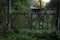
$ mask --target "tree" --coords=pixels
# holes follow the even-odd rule
[[[55,8],[56,10],[55,16],[56,20],[55,25],[57,29],[58,23],[59,14],[60,6],[60,0],[51,0],[49,4],[47,4],[47,8],[53,8],[51,9]]]
[[[16,9],[21,11],[26,10],[28,10],[30,8],[31,4],[31,1],[33,0],[12,0],[12,4],[11,2],[12,6],[12,9],[16,10]]]

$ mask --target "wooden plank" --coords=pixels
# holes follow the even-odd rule
[[[21,10],[16,10],[10,13],[13,14],[14,16],[14,14],[18,15],[21,14],[25,14],[23,15],[30,13],[26,11],[24,12],[19,11]]]

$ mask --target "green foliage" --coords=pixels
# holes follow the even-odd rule
[[[16,34],[17,33],[9,33],[8,36],[0,37],[0,40],[53,40],[60,39],[58,37],[58,33],[57,35],[55,31],[51,31],[50,33],[46,31],[43,31],[45,30],[38,32],[40,33],[33,31],[33,33],[31,29],[31,31],[29,30],[25,31],[27,30],[20,30],[20,33]],[[29,33],[29,31],[30,31],[30,32]]]
[[[12,9],[17,10],[15,9],[19,10],[23,10],[21,11],[25,10],[24,11],[29,9],[31,5],[31,0],[12,0],[11,6],[12,4]]]
[[[58,5],[60,7],[59,3],[60,5],[60,0],[51,0],[47,5],[46,7],[49,8],[56,8]]]
[[[46,30],[41,31],[41,30],[38,29],[38,30],[25,29],[25,26],[26,24],[25,23],[26,22],[26,18],[23,15],[18,16],[13,22],[14,27],[16,27],[18,31],[18,33],[16,33],[16,29],[15,29],[12,27],[13,29],[12,29],[12,32],[8,32],[7,27],[6,26],[4,26],[0,29],[0,32],[2,32],[2,36],[0,36],[0,40],[46,40],[47,39],[47,40],[55,40],[55,39],[58,39],[58,34],[56,34],[56,32],[51,32],[50,30],[49,32],[46,32]],[[12,10],[21,10],[21,11],[26,11],[26,10],[29,10],[31,5],[31,0],[12,0],[11,4],[12,3],[11,6],[12,6]],[[47,16],[48,17],[48,22],[50,23],[48,24],[50,27],[53,26],[50,24],[54,21],[52,21],[53,18],[52,18],[52,16]],[[1,16],[5,20],[6,15],[4,11],[2,11],[3,16]],[[44,26],[46,25],[47,20],[45,18],[44,21],[46,20],[46,22],[44,22],[45,23]],[[3,2],[4,3],[4,2]],[[5,2],[6,3],[6,2]],[[5,5],[5,4],[4,5]],[[46,16],[45,16],[46,17]],[[43,20],[42,20],[43,21]],[[52,22],[51,22],[52,21]],[[38,24],[38,23],[37,24]],[[1,33],[0,34],[1,34]]]

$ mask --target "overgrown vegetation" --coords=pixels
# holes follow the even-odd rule
[[[0,18],[0,40],[60,40],[60,38],[59,38],[60,36],[57,31],[55,31],[55,29],[52,30],[52,29],[48,30],[46,28],[53,28],[54,27],[54,16],[51,15],[50,16],[49,15],[47,16],[47,13],[45,13],[44,18],[41,17],[41,20],[42,20],[40,23],[41,24],[42,21],[43,21],[44,24],[43,24],[43,30],[40,29],[31,29],[31,28],[29,28],[29,26],[27,26],[28,25],[28,21],[27,18],[28,18],[28,16],[26,16],[24,14],[22,15],[19,14],[19,15],[17,15],[17,17],[12,21],[12,26],[11,26],[11,29],[12,31],[8,31],[9,28],[8,29],[7,22],[8,20],[7,20],[7,17],[8,15],[7,14],[8,14],[8,6],[7,6],[8,5],[7,3],[8,3],[7,0],[0,0],[0,16],[1,18]],[[32,0],[11,0],[11,9],[13,12],[14,10],[20,10],[21,12],[28,11],[29,10],[29,11],[32,11],[30,10],[30,6],[32,5],[32,2],[31,2]],[[49,3],[50,5],[49,7],[54,7],[59,5],[53,4],[52,6],[51,3]],[[13,19],[16,15],[13,15],[11,17]],[[47,25],[46,23],[48,22],[48,27],[46,27]],[[45,29],[44,27],[46,27]],[[52,2],[53,3],[53,1]],[[53,5],[55,5],[53,6]],[[48,19],[46,20],[46,19]],[[36,27],[38,27],[36,26]],[[55,2],[55,1],[54,2]],[[47,4],[48,5],[48,4]],[[46,12],[46,11],[45,11]],[[16,14],[17,14],[17,13]],[[29,14],[29,13],[28,13]],[[43,16],[43,15],[42,15]],[[45,15],[46,15],[46,16]],[[48,21],[47,20],[48,20]],[[34,23],[33,24],[34,24]],[[38,23],[37,23],[38,24]]]

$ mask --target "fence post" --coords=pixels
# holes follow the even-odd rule
[[[11,31],[11,0],[6,1],[8,2],[8,11],[7,15],[8,13],[7,17],[8,21],[7,19],[8,22],[8,26],[7,24],[8,27],[8,30]]]

